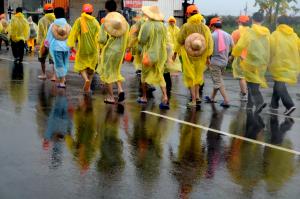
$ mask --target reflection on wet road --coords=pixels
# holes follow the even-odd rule
[[[188,99],[179,77],[174,77],[170,111],[159,111],[158,106],[160,97],[158,92],[154,92],[154,99],[144,106],[138,105],[135,101],[139,92],[136,75],[130,65],[124,65],[124,74],[128,79],[126,83],[127,97],[125,104],[115,105],[107,105],[103,103],[104,97],[99,87],[92,97],[81,95],[81,81],[77,74],[69,74],[67,90],[57,89],[51,81],[42,82],[36,79],[40,67],[35,64],[13,65],[10,61],[0,60],[0,151],[0,198],[185,198],[298,198],[300,181],[299,153],[300,149],[299,122],[300,110],[294,112],[295,119],[265,113],[258,115],[246,110],[243,105],[233,99],[234,107],[227,110],[223,109],[217,104],[203,104],[200,110],[188,110],[184,108]],[[234,97],[238,90],[237,82],[228,77],[225,84],[231,85],[230,95]],[[265,90],[265,98],[270,101],[270,90]],[[295,87],[292,94],[296,98],[297,89]],[[212,86],[208,78],[207,87]]]

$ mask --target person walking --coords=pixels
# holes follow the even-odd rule
[[[223,78],[223,74],[225,70],[228,63],[229,58],[229,54],[231,50],[233,47],[233,41],[230,35],[226,32],[222,30],[222,22],[220,18],[216,17],[217,18],[212,18],[210,22],[210,27],[213,33],[212,34],[214,46],[214,50],[210,60],[209,68],[214,86],[213,90],[211,94],[211,97],[207,97],[207,102],[212,103],[216,102],[215,101],[216,94],[217,94],[219,90],[221,94],[222,95],[224,100],[221,104],[221,106],[225,108],[230,108],[228,96],[226,91],[224,82]]]
[[[38,28],[36,24],[33,21],[31,15],[28,19],[28,21],[30,28],[30,35],[28,40],[27,43],[28,49],[30,54],[33,50],[34,52],[35,41],[37,37],[37,32]]]
[[[144,15],[147,19],[142,26],[138,36],[138,40],[140,45],[142,49],[142,69],[141,73],[142,91],[142,97],[138,98],[137,102],[141,104],[147,103],[147,85],[158,85],[161,87],[162,95],[162,100],[160,104],[160,109],[169,109],[169,101],[166,88],[166,83],[164,77],[165,64],[167,60],[167,30],[162,22],[164,17],[160,10],[157,6],[145,6],[141,8]]]
[[[118,87],[118,102],[123,102],[125,99],[125,93],[122,86],[122,82],[126,79],[122,76],[121,71],[123,60],[127,46],[128,39],[129,33],[129,25],[124,17],[120,13],[116,12],[117,6],[115,1],[110,0],[106,2],[105,7],[108,13],[105,18],[103,27],[101,25],[99,40],[101,45],[103,45],[99,67],[97,68],[97,72],[98,72],[102,81],[106,84],[107,90],[108,95],[104,102],[108,104],[112,104],[116,103],[113,90],[113,85],[116,83]]]
[[[189,88],[192,97],[191,101],[187,105],[188,108],[199,106],[201,102],[200,93],[200,86],[204,84],[204,73],[207,67],[206,65],[209,61],[209,57],[213,54],[213,42],[211,33],[209,28],[203,23],[204,17],[199,13],[198,8],[194,5],[190,5],[187,9],[187,15],[188,19],[187,23],[182,26],[178,35],[177,40],[178,44],[176,48],[172,59],[176,61],[177,53],[180,52],[182,58],[183,66],[183,78],[185,86]]]
[[[243,71],[241,67],[241,63],[242,59],[245,59],[247,55],[247,49],[244,49],[241,55],[241,57],[236,57],[232,63],[233,75],[234,78],[239,80],[240,90],[240,100],[243,101],[248,101],[247,93],[248,93],[247,89],[247,85]],[[250,19],[248,16],[242,15],[238,18],[238,25],[239,25],[238,29],[232,32],[232,38],[234,42],[235,46],[239,40],[245,33],[249,28],[250,24]]]
[[[53,58],[54,63],[54,67],[56,74],[57,79],[58,78],[59,82],[57,86],[60,88],[65,88],[66,86],[65,81],[66,83],[66,77],[69,67],[69,62],[70,48],[68,47],[66,42],[71,30],[71,27],[67,22],[65,18],[65,13],[64,8],[58,7],[54,9],[54,13],[56,18],[52,24],[50,25],[45,41],[45,46],[48,48],[52,58]]]
[[[248,92],[248,98],[247,109],[252,109],[255,105],[255,113],[258,114],[265,108],[267,104],[265,103],[262,95],[258,87],[268,87],[265,77],[266,70],[270,60],[270,32],[268,28],[262,26],[264,19],[264,15],[259,12],[255,12],[252,17],[253,25],[240,39],[234,48],[232,54],[235,57],[240,57],[245,49],[247,49],[247,54],[246,58],[242,60],[241,65],[247,82]]]
[[[0,17],[0,26],[2,26],[2,28],[0,32],[0,51],[2,46],[2,41],[4,42],[6,46],[6,50],[9,50],[9,45],[8,32],[8,28],[9,24],[6,19],[6,15],[5,14],[1,14]]]
[[[53,11],[54,9],[52,4],[45,4],[44,7],[44,11],[45,15],[39,20],[38,24],[38,28],[37,45],[39,45],[40,49],[39,51],[39,55],[38,59],[41,64],[41,66],[42,74],[37,77],[42,80],[46,80],[47,79],[46,72],[46,60],[48,56],[49,58],[49,64],[52,65],[53,65],[53,60],[49,54],[49,50],[44,46],[45,42],[44,43],[50,25],[52,24],[55,19],[55,17]],[[56,81],[54,66],[53,67],[53,74],[51,80],[52,81]]]
[[[85,82],[83,89],[86,94],[91,92],[91,84],[98,61],[98,39],[99,35],[100,27],[99,23],[96,18],[92,16],[94,9],[91,4],[84,4],[82,8],[82,14],[75,22],[70,33],[67,43],[68,46],[73,49],[77,46],[77,51],[75,60],[74,71],[80,73]]]
[[[278,25],[276,29],[272,34],[270,39],[271,43],[271,60],[269,70],[271,72],[272,78],[274,81],[273,93],[270,108],[276,111],[279,107],[279,101],[281,100],[286,109],[287,110],[283,113],[288,116],[296,109],[295,105],[286,87],[286,83],[293,85],[297,85],[300,68],[300,42],[299,38],[295,32],[294,32],[293,28],[289,26],[290,22],[290,18],[287,16],[280,16],[277,21]]]
[[[28,23],[22,12],[23,12],[22,8],[18,7],[16,10],[16,14],[13,16],[9,26],[8,29],[9,36],[11,41],[11,45],[15,63],[22,63],[24,55],[25,41],[29,38],[29,34],[30,28]]]

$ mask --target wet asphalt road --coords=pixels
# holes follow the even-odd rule
[[[188,100],[188,91],[182,86],[181,77],[173,77],[173,86],[170,111],[160,111],[158,107],[160,96],[160,90],[154,92],[155,98],[144,107],[135,103],[138,95],[138,81],[132,66],[126,63],[123,68],[123,73],[127,80],[125,84],[127,99],[124,105],[104,105],[103,87],[99,84],[92,97],[84,97],[81,91],[82,79],[76,74],[70,72],[66,91],[58,89],[48,80],[44,82],[37,79],[40,69],[35,57],[26,57],[23,65],[15,65],[10,61],[11,55],[2,51],[0,56],[0,194],[0,199],[21,198],[143,198],[226,198],[235,199],[252,198],[256,199],[279,198],[298,199],[300,192],[300,161],[299,157],[300,147],[300,107],[299,86],[289,88],[298,109],[293,114],[291,119],[282,116],[284,109],[280,109],[278,115],[270,115],[267,109],[259,116],[245,110],[244,105],[239,102],[239,93],[238,82],[227,76],[225,81],[230,95],[232,108],[225,110],[218,105],[203,104],[200,111],[188,110],[184,107]],[[272,89],[264,89],[263,93],[266,101],[270,101]],[[205,92],[209,93],[213,87],[207,74]]]

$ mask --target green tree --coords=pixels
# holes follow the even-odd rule
[[[297,3],[297,0],[255,0],[255,6],[257,6],[259,7],[261,12],[263,12],[266,16],[266,22],[269,27],[273,30],[274,30],[276,25],[276,21],[279,15],[287,14],[288,11],[295,11],[295,7],[297,10],[297,6],[292,5]]]

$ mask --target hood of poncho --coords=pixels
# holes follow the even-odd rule
[[[282,24],[278,26],[277,29],[279,31],[287,35],[290,35],[294,33],[294,32],[293,28],[287,25],[283,24]]]
[[[266,35],[270,34],[270,33],[269,29],[263,26],[255,24],[254,25],[253,23],[252,28],[257,34],[262,35]]]

